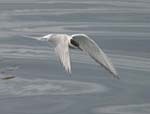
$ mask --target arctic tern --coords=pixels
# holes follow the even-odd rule
[[[55,52],[64,68],[67,73],[71,74],[71,67],[70,56],[69,49],[78,49],[85,52],[86,53],[99,64],[112,74],[113,76],[114,77],[118,79],[120,78],[115,68],[111,62],[111,61],[98,45],[97,45],[95,41],[93,40],[88,36],[84,34],[75,34],[71,35],[63,34],[49,34],[42,37],[25,36],[25,37],[29,37],[34,39],[42,41],[46,41],[55,45]]]

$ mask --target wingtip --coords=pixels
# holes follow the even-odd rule
[[[71,73],[72,75],[71,70],[68,71],[69,77],[71,77]]]
[[[68,74],[71,79],[71,73],[68,73]]]
[[[67,71],[65,68],[65,72],[69,75],[67,76],[71,77],[72,73],[71,69],[67,69]]]
[[[113,77],[118,80],[120,80],[120,76],[117,74],[113,74]]]

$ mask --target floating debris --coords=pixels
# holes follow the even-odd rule
[[[4,74],[5,73],[9,72],[13,72],[17,70],[19,67],[17,66],[12,66],[10,67],[4,68],[0,67],[0,73]]]
[[[15,78],[15,74],[14,73],[19,67],[16,65],[11,65],[13,66],[1,67],[0,68],[0,80],[7,80]]]
[[[2,80],[7,80],[15,78],[15,76],[8,76],[0,78]]]
[[[6,68],[7,71],[15,71],[20,67],[16,66],[14,66]]]

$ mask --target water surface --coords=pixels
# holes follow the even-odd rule
[[[64,114],[145,114],[149,114],[150,100],[149,84],[150,66],[150,47],[149,43],[150,39],[150,0],[41,0],[28,0],[24,1],[16,0],[0,0],[0,68],[8,68],[14,66],[20,67],[14,72],[9,72],[4,75],[15,75],[16,78],[9,80],[0,80],[0,109],[1,113],[6,114]],[[72,60],[72,69],[73,73],[71,77],[67,75],[55,56],[53,49],[48,43],[36,41],[32,39],[23,37],[22,35],[28,35],[41,36],[50,33],[66,33],[68,34],[83,33],[88,35],[95,40],[111,59],[122,79],[118,80],[113,79],[109,73],[97,65],[97,64],[84,54],[76,50],[71,52]]]

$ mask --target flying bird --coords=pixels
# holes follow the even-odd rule
[[[55,45],[55,52],[64,68],[67,73],[71,74],[71,69],[70,54],[69,49],[78,49],[86,53],[99,64],[112,74],[112,76],[118,79],[119,79],[119,77],[118,73],[117,73],[115,68],[108,57],[107,56],[96,43],[94,40],[93,40],[88,36],[84,34],[75,34],[71,35],[63,34],[49,34],[42,37],[24,36],[25,37],[29,37],[38,40],[42,41],[46,41]]]

